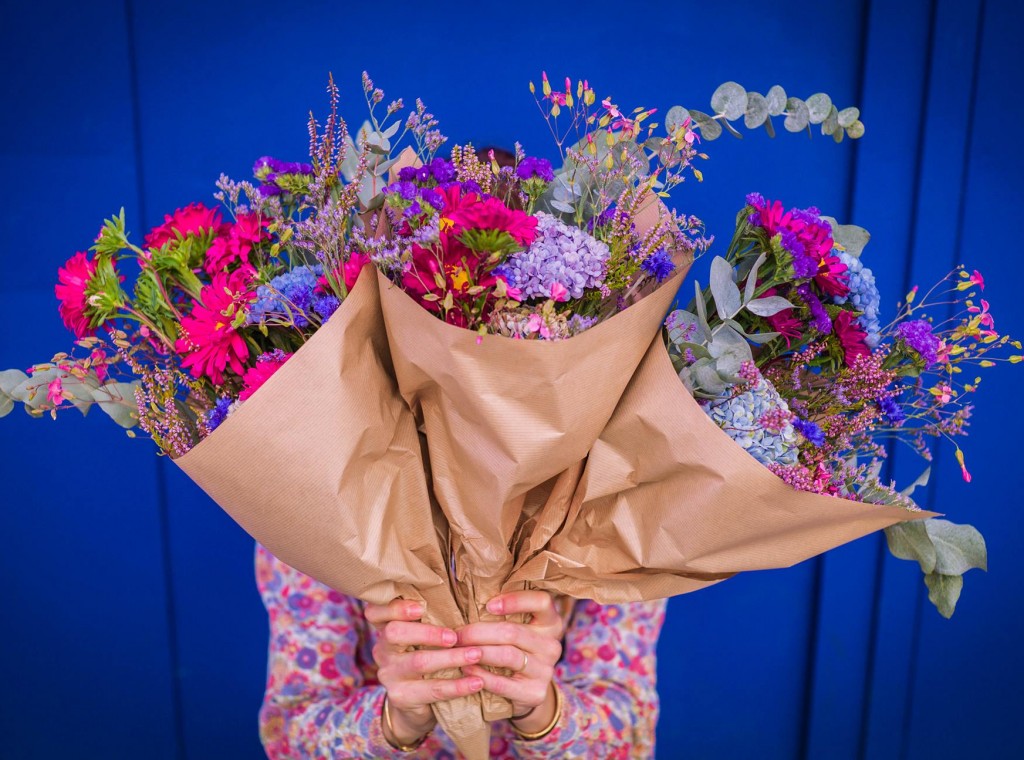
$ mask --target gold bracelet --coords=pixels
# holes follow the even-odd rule
[[[510,722],[512,728],[521,740],[532,741],[540,739],[551,733],[555,728],[561,719],[563,708],[563,698],[557,684],[552,680],[552,686],[554,690],[556,701],[555,711],[552,719],[548,725],[537,733],[527,733],[519,729],[515,724]]]
[[[385,694],[383,705],[383,713],[384,723],[387,730],[384,733],[384,737],[388,744],[395,749],[405,752],[412,752],[419,748],[426,740],[429,735],[429,732],[421,737],[412,744],[408,745],[399,744],[392,723],[387,695]]]

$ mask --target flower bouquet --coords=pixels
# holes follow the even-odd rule
[[[788,100],[778,87],[761,96],[728,82],[712,98],[713,115],[673,107],[660,128],[642,107],[627,114],[581,81],[556,90],[544,76],[537,100],[555,138],[562,166],[517,150],[506,158],[461,145],[440,156],[445,139],[420,100],[408,115],[363,75],[369,118],[353,137],[337,111],[338,91],[330,82],[331,112],[323,125],[311,120],[309,164],[260,158],[249,183],[220,178],[217,195],[231,216],[197,203],[175,212],[137,245],[130,240],[122,213],[106,222],[89,254],[77,253],[59,272],[60,311],[81,349],[31,369],[0,372],[0,414],[20,401],[35,416],[97,404],[124,427],[141,429],[245,529],[285,562],[342,592],[381,604],[399,596],[426,601],[426,621],[451,626],[489,617],[482,603],[501,591],[529,586],[605,602],[653,598],[695,590],[744,570],[788,566],[875,530],[930,516],[879,482],[879,465],[850,462],[851,454],[879,454],[869,434],[888,432],[857,417],[871,403],[883,413],[905,393],[913,417],[923,394],[893,384],[929,359],[906,335],[875,358],[867,339],[874,311],[851,246],[836,248],[844,229],[809,213],[784,219],[755,199],[743,213],[728,256],[713,263],[710,295],[699,291],[693,310],[664,317],[693,258],[710,245],[699,220],[670,211],[661,200],[688,177],[699,178],[700,145],[741,116],[753,127],[784,114],[790,132],[815,124],[837,139],[864,132],[852,109],[838,111],[824,95]],[[468,757],[486,756],[488,721],[509,715],[507,702],[486,693],[436,706],[438,718]],[[917,551],[925,571],[954,576],[920,540],[935,533],[905,526],[889,536],[898,555]],[[837,408],[820,404],[806,390],[851,388]],[[796,263],[794,238],[816,265]],[[129,294],[122,271],[137,271]]]

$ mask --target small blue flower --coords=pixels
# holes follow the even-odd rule
[[[817,424],[812,421],[795,418],[792,423],[797,432],[805,438],[809,442],[817,447],[824,445],[825,441],[825,434]]]

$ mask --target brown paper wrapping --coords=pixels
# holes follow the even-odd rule
[[[453,627],[488,617],[481,606],[497,593],[531,586],[606,603],[651,599],[693,591],[745,570],[785,567],[895,522],[930,516],[796,492],[755,461],[708,419],[676,376],[664,347],[660,326],[684,273],[614,317],[565,342],[521,341],[475,333],[443,323],[369,266],[334,316],[252,397],[177,464],[246,530],[281,560],[339,591],[380,605],[397,597],[424,600],[427,622]],[[488,755],[489,721],[509,715],[509,704],[493,694],[435,704],[438,720],[466,758],[484,760]],[[650,222],[658,213],[653,204],[640,213]]]

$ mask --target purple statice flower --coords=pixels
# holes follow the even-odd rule
[[[817,448],[825,444],[825,435],[823,431],[817,424],[812,421],[798,418],[795,418],[791,421],[795,430],[809,442]]]
[[[901,322],[896,329],[896,337],[902,340],[908,347],[917,352],[925,363],[926,367],[930,367],[938,361],[937,353],[941,342],[932,332],[931,323],[923,319]]]
[[[398,175],[398,180],[405,182],[415,182],[417,179],[417,175],[418,171],[417,167],[407,166],[400,169]]]
[[[780,231],[781,246],[792,256],[792,264],[795,276],[799,279],[809,279],[818,273],[819,266],[817,261],[807,253],[806,248],[794,232],[788,230]]]
[[[861,314],[857,317],[857,322],[866,333],[865,344],[872,349],[876,348],[880,341],[880,324],[879,320],[880,296],[872,270],[864,266],[860,258],[843,251],[837,251],[838,257],[847,268],[849,293],[845,296],[836,296],[832,299],[835,304],[842,305],[848,302]]]
[[[642,261],[641,268],[659,283],[663,282],[675,270],[675,265],[671,257],[665,249],[660,249]]]
[[[310,267],[301,265],[272,279],[268,284],[259,286],[256,291],[257,299],[251,308],[247,320],[247,324],[257,324],[268,316],[290,319],[296,327],[306,327],[309,323],[306,312],[310,310],[318,277],[324,273],[321,264]]]
[[[832,323],[828,314],[820,300],[811,290],[808,284],[805,283],[798,286],[796,290],[800,297],[807,306],[811,313],[810,324],[814,329],[823,334],[828,334],[832,332]]]
[[[528,249],[511,255],[496,272],[504,276],[512,287],[521,289],[523,299],[551,298],[553,286],[557,283],[566,289],[569,298],[581,298],[587,289],[600,287],[604,281],[606,263],[610,255],[609,247],[580,229],[566,224],[550,214],[538,212],[537,238]]]
[[[231,412],[234,403],[230,397],[222,397],[217,399],[214,407],[206,412],[205,419],[208,430],[212,432],[226,419]]]
[[[890,396],[886,396],[878,400],[878,407],[883,414],[887,422],[892,425],[898,425],[906,419],[903,408],[896,399]]]
[[[431,207],[436,211],[440,211],[444,206],[445,201],[443,195],[438,190],[431,188],[421,188],[419,194],[420,202],[425,203]]]
[[[455,180],[456,176],[456,171],[453,163],[445,159],[439,157],[433,159],[428,165],[430,173],[433,178],[437,183],[442,184]]]
[[[534,157],[527,157],[520,161],[516,169],[516,175],[523,180],[528,180],[535,177],[547,182],[554,181],[554,176],[550,162],[547,159]]]
[[[403,200],[410,201],[414,200],[417,195],[417,188],[414,182],[400,179],[385,187],[384,192],[388,194],[398,194]]]
[[[575,314],[569,318],[568,323],[570,334],[575,335],[581,333],[599,323],[599,318],[595,316],[586,316]]]

